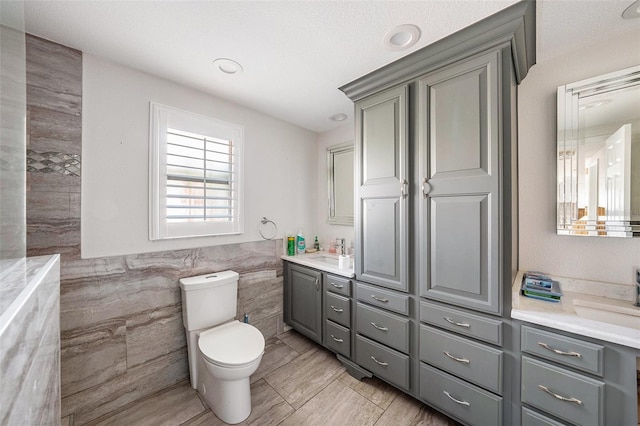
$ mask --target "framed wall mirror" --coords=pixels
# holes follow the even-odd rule
[[[327,148],[329,214],[327,223],[337,225],[354,225],[354,161],[353,142],[343,144]]]
[[[557,232],[561,235],[621,237],[640,237],[640,65],[616,72],[565,85],[558,88],[557,101],[558,110],[557,137]]]

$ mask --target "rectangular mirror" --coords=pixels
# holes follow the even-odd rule
[[[327,148],[329,204],[329,210],[328,223],[336,225],[354,225],[354,166],[353,143],[346,143],[339,145]]]
[[[557,168],[557,230],[560,235],[627,237],[640,236],[640,65],[616,72],[565,85],[558,88],[557,103],[558,107]]]

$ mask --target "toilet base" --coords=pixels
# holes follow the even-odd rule
[[[237,424],[247,419],[251,413],[251,404],[250,381],[249,377],[233,380],[224,380],[213,377],[211,374],[206,373],[201,375],[198,385],[198,390],[201,395],[211,410],[219,419],[228,424]]]

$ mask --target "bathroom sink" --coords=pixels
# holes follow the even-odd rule
[[[634,329],[640,331],[640,308],[633,306],[630,301],[628,306],[622,306],[619,304],[604,303],[580,299],[574,299],[573,303],[576,313],[580,317],[593,320]]]
[[[324,254],[318,254],[316,255],[310,256],[309,259],[313,259],[315,261],[326,263],[333,266],[338,267],[339,263],[338,255]],[[350,268],[352,264],[352,260],[350,257],[349,262]]]

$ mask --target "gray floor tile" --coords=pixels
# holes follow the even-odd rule
[[[374,424],[382,414],[383,410],[340,381],[335,380],[282,423],[283,426],[297,426],[302,425],[309,426],[316,425],[320,426],[333,425],[366,426]]]
[[[198,397],[195,390],[191,388],[188,382],[183,382],[179,384],[149,398],[142,400],[111,416],[92,423],[92,425],[98,426],[107,425],[168,426],[175,426],[207,410]]]
[[[339,378],[339,380],[378,406],[384,410],[388,408],[400,392],[392,386],[375,377],[358,380],[351,376],[348,372],[344,372]]]
[[[255,373],[251,376],[250,381],[253,383],[261,379],[268,374],[298,357],[299,353],[294,350],[283,342],[276,338],[271,338],[266,341],[265,348],[265,352],[258,368]]]
[[[457,424],[447,417],[433,409],[401,392],[399,394],[389,407],[375,424],[375,426],[452,426]]]
[[[301,334],[293,330],[290,330],[277,336],[277,338],[285,343],[298,353],[302,354],[318,346],[317,344]]]
[[[270,385],[292,406],[297,409],[314,396],[340,375],[345,370],[341,363],[336,359],[334,354],[321,348],[317,348],[308,351],[291,362],[266,376],[265,380]]]

